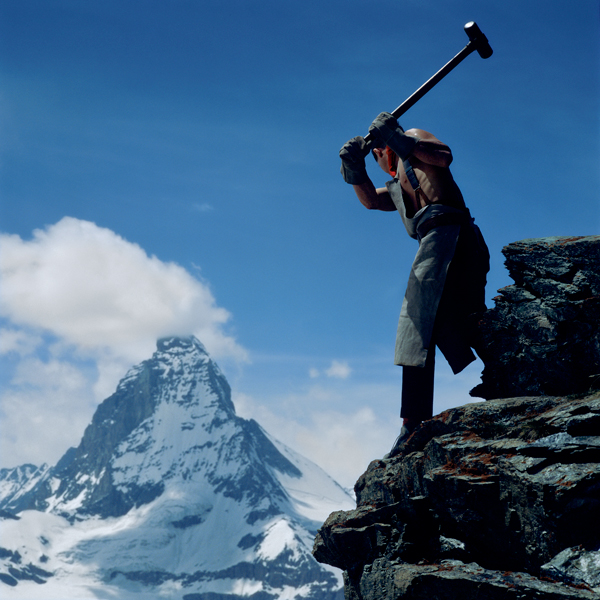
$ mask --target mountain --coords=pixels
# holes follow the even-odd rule
[[[45,597],[96,598],[113,594],[120,598],[169,598],[185,600],[217,600],[303,598],[328,600],[342,597],[340,571],[319,565],[310,554],[316,530],[331,510],[355,506],[352,498],[321,469],[268,435],[255,421],[237,417],[227,381],[199,341],[192,337],[161,339],[152,358],[131,369],[120,382],[115,393],[100,404],[78,447],[69,449],[54,467],[36,469],[30,466],[13,473],[3,473],[0,507],[3,511],[0,584],[15,597],[40,597],[41,583]]]
[[[28,494],[46,474],[50,466],[44,463],[40,468],[30,464],[25,464],[20,466],[8,469],[0,469],[0,492],[1,506],[17,506],[20,502],[20,498]]]

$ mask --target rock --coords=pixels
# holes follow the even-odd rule
[[[364,598],[391,599],[396,598],[438,600],[505,600],[509,598],[528,600],[538,599],[557,600],[592,599],[599,597],[593,591],[582,587],[568,587],[558,582],[542,580],[525,573],[492,571],[482,568],[475,563],[466,564],[457,560],[445,560],[438,564],[430,565],[409,565],[379,559],[357,579],[346,578],[346,600],[360,600]]]
[[[571,585],[588,586],[596,591],[600,592],[600,551],[595,551],[589,552],[581,547],[576,547],[564,550],[541,568],[542,574],[549,578],[562,581]]]
[[[444,412],[418,428],[397,458],[374,460],[356,484],[357,509],[332,513],[318,532],[313,551],[316,560],[344,569],[347,600],[478,598],[538,598],[546,600],[596,597],[600,538],[600,431],[596,426],[600,411],[600,393],[574,397],[525,397],[470,404]],[[570,548],[579,548],[578,554],[561,555]]]
[[[515,284],[498,290],[501,295],[495,298],[495,307],[485,312],[478,322],[479,342],[478,351],[485,365],[481,383],[470,394],[485,399],[514,397],[526,395],[557,395],[581,393],[600,388],[600,252],[600,236],[578,237],[554,237],[524,240],[510,244],[503,249],[507,267]]]

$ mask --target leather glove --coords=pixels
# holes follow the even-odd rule
[[[359,136],[348,141],[340,150],[339,155],[342,160],[341,173],[346,182],[353,185],[359,185],[369,180],[366,170],[365,157],[369,154],[369,150],[363,137]]]
[[[383,112],[378,115],[369,128],[369,133],[375,138],[381,140],[388,146],[404,161],[412,152],[419,139],[414,137],[405,135],[403,128],[399,125],[397,121],[390,113]]]

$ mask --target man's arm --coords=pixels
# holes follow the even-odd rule
[[[411,156],[422,162],[433,166],[447,168],[452,161],[452,155],[449,147],[441,142],[429,132],[419,129],[411,129],[405,132],[391,113],[382,112],[373,121],[368,132],[375,138],[380,140],[392,149],[403,161]]]
[[[451,150],[447,145],[443,143],[430,133],[426,131],[418,129],[411,129],[405,132],[407,136],[411,136],[419,139],[412,151],[412,156],[424,163],[443,168],[448,168],[452,162],[453,158]]]
[[[353,186],[355,192],[359,200],[366,208],[371,210],[394,211],[397,209],[390,196],[386,188],[376,188],[370,179],[368,181],[358,185]]]
[[[386,211],[394,211],[396,208],[389,195],[386,188],[382,188],[376,189],[369,177],[366,171],[365,156],[369,154],[369,150],[363,138],[359,136],[351,139],[344,145],[340,151],[340,156],[342,160],[341,172],[346,182],[353,185],[356,194],[362,204],[369,209],[376,209]]]

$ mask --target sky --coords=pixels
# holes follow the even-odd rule
[[[407,237],[398,214],[364,210],[340,174],[339,148],[351,137],[364,134],[379,111],[392,111],[467,44],[463,26],[474,19],[488,38],[495,54],[485,61],[474,52],[400,119],[401,125],[429,130],[454,151],[453,173],[493,255],[486,294],[489,308],[499,288],[513,283],[503,265],[502,247],[516,240],[549,236],[600,234],[600,77],[599,8],[596,0],[560,1],[408,0],[204,1],[102,0],[4,0],[0,14],[0,467],[56,462],[69,447],[77,445],[99,402],[110,395],[129,367],[152,356],[158,337],[196,334],[230,380],[238,415],[256,419],[268,432],[323,467],[344,486],[351,487],[370,461],[388,452],[399,430],[401,370],[392,364],[396,325],[416,242]],[[479,382],[483,365],[479,360],[455,377],[439,355],[434,412],[475,401],[467,392]],[[387,179],[371,160],[367,168],[378,187]]]

